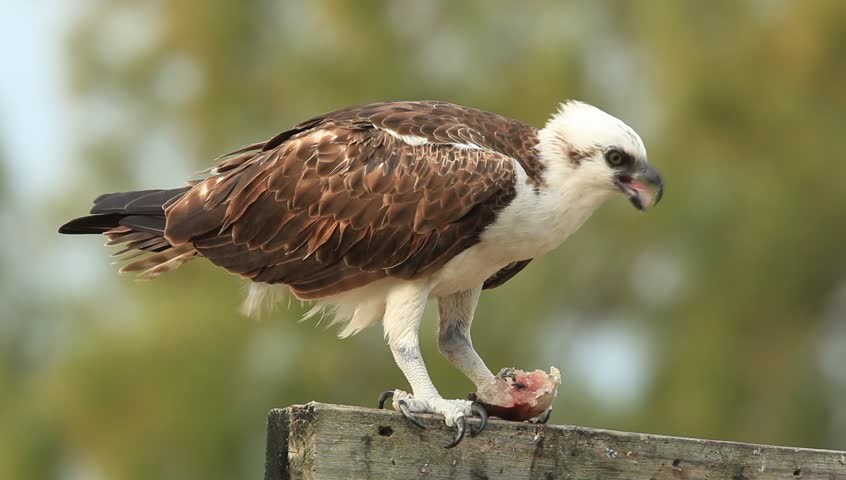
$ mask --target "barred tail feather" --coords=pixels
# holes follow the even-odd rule
[[[172,245],[164,236],[166,221],[164,209],[169,202],[179,198],[187,191],[188,187],[169,190],[150,190],[105,194],[96,199],[90,215],[72,220],[61,227],[58,233],[69,234],[102,234],[108,237],[107,246],[123,246],[121,250],[112,255],[118,259],[116,263],[130,261],[120,269],[120,273],[139,272],[140,279],[151,279],[164,272],[174,270],[199,254],[189,242],[178,246]]]
[[[121,227],[104,233],[111,239],[105,244],[109,246],[126,244],[125,248],[112,255],[117,258],[115,264],[123,261],[134,260],[120,267],[119,273],[139,272],[138,277],[147,281],[154,278],[160,274],[177,268],[197,255],[196,251],[191,244],[184,244],[177,247],[171,246],[165,239],[146,232],[137,232],[130,230],[124,234],[125,227]]]

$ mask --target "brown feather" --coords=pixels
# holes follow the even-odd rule
[[[493,289],[505,283],[527,266],[531,259],[511,263],[497,272],[486,280],[483,285],[483,289]]]
[[[536,151],[537,131],[522,123],[486,112],[441,102],[392,102],[351,107],[310,119],[263,144],[252,145],[223,158],[216,175],[200,182],[167,208],[166,238],[173,244],[191,242],[200,254],[229,270],[260,282],[288,284],[300,298],[317,298],[349,290],[388,276],[410,279],[433,272],[462,251],[477,243],[481,234],[515,195],[515,161],[524,169],[533,183],[541,185],[543,170]],[[412,135],[427,139],[424,145],[409,145],[394,135]]]

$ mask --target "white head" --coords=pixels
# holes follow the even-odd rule
[[[549,167],[554,167],[567,176],[577,176],[583,185],[609,192],[620,192],[626,195],[634,206],[643,211],[656,204],[662,196],[663,186],[660,174],[648,164],[645,146],[637,133],[622,121],[593,106],[577,101],[562,103],[559,109],[539,132],[540,150],[543,161]]]

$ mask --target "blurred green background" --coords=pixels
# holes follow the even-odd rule
[[[263,467],[264,420],[269,409],[310,400],[370,406],[383,388],[406,385],[376,327],[342,342],[324,328],[295,321],[305,308],[296,301],[258,321],[237,314],[245,282],[198,261],[147,284],[117,275],[98,237],[60,237],[54,232],[63,221],[86,212],[92,199],[101,192],[175,186],[223,152],[268,137],[304,118],[349,104],[388,99],[442,99],[501,113],[541,126],[561,100],[579,98],[619,116],[640,132],[668,188],[662,205],[643,216],[620,198],[609,203],[557,252],[534,262],[508,285],[483,294],[473,334],[476,346],[491,367],[562,368],[564,380],[552,421],[604,428],[846,450],[846,140],[846,1],[831,0],[495,2],[487,1],[304,1],[115,0],[2,2],[5,24],[0,37],[0,305],[0,479],[211,479],[260,478]],[[436,353],[432,308],[423,329],[424,354],[435,382],[446,396],[463,397],[473,386]]]

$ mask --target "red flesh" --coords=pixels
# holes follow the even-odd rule
[[[483,405],[490,415],[508,420],[523,421],[542,416],[549,408],[557,393],[560,377],[558,370],[553,367],[550,373],[539,370],[528,372],[512,369],[503,369],[490,384],[483,386],[477,394],[477,401]]]

